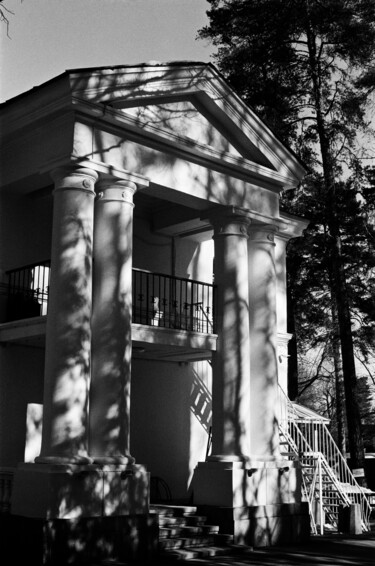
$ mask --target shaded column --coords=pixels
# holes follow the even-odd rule
[[[250,307],[251,371],[251,451],[252,457],[263,459],[273,458],[279,454],[279,442],[277,417],[278,397],[277,356],[276,274],[274,233],[278,230],[270,225],[252,224],[249,229],[248,253],[249,265],[249,301]]]
[[[94,255],[94,297],[92,325],[92,376],[90,394],[90,454],[95,462],[103,464],[132,464],[134,460],[129,453],[130,393],[132,342],[131,334],[132,312],[132,251],[133,229],[133,195],[137,187],[134,182],[112,178],[99,183],[95,212]]]
[[[94,186],[98,176],[95,171],[84,168],[65,168],[54,171],[52,175],[55,183],[51,261],[51,275],[47,321],[42,444],[41,454],[35,461],[43,463],[91,463],[87,453],[88,445],[88,393],[90,373],[90,358],[91,332],[90,327],[92,287],[92,251],[94,200],[95,195]]]
[[[247,228],[249,221],[246,216],[231,209],[229,209],[210,218],[214,228],[215,260],[214,275],[217,288],[216,307],[217,332],[218,336],[217,349],[213,356],[212,423],[212,455],[209,460],[245,461],[250,455],[250,435],[249,422],[250,400],[250,363],[248,283],[247,242]]]

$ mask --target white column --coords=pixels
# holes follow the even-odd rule
[[[95,210],[94,257],[94,297],[92,327],[92,375],[90,395],[90,454],[95,462],[102,464],[132,464],[134,460],[129,453],[130,389],[132,345],[131,337],[132,307],[132,250],[133,228],[133,195],[137,187],[134,182],[112,178],[98,183],[98,195]]]
[[[276,312],[276,276],[274,235],[276,228],[272,226],[257,224],[251,224],[249,231],[248,251],[249,265],[249,299],[250,309],[251,373],[251,451],[252,457],[262,459],[272,459],[279,455],[279,442],[277,416],[278,393],[277,388],[277,341]]]
[[[46,349],[42,443],[41,454],[35,461],[42,463],[91,463],[87,453],[88,443],[88,394],[90,370],[92,271],[92,252],[94,199],[95,195],[94,186],[98,176],[94,170],[78,167],[59,169],[53,172],[52,176],[55,182],[52,245],[51,256],[51,273],[46,336]]]
[[[250,362],[249,323],[247,244],[247,228],[249,221],[246,216],[228,208],[210,219],[214,227],[215,261],[214,275],[217,288],[216,305],[217,332],[218,336],[217,349],[213,356],[212,453],[210,460],[229,461],[246,461],[250,455]]]

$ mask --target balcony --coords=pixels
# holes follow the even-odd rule
[[[215,289],[213,285],[184,278],[180,278],[133,268],[133,323],[137,323],[165,328],[206,333],[210,334],[214,333],[214,293]]]
[[[132,315],[134,351],[144,351],[147,344],[147,351],[155,350],[156,346],[166,348],[171,346],[182,352],[184,347],[192,350],[211,351],[216,348],[212,345],[214,341],[207,338],[215,334],[214,306],[215,302],[215,287],[211,284],[133,268],[133,311]],[[48,311],[48,299],[50,280],[50,261],[44,261],[7,272],[8,278],[8,289],[6,323],[1,325],[0,334],[0,342],[13,341],[34,344],[43,342],[45,335],[45,322]]]
[[[8,280],[8,292],[6,318],[6,322],[46,315],[48,308],[48,298],[50,279],[50,260],[37,263],[13,270],[7,272]]]

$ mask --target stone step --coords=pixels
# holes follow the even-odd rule
[[[181,532],[183,536],[189,536],[187,537],[193,536],[200,535],[204,534],[204,531],[203,526],[185,526],[181,528]]]
[[[206,547],[183,548],[172,550],[160,555],[160,558],[168,560],[184,560],[186,561],[195,559],[212,558],[218,556],[223,556],[227,553],[223,547],[208,546]]]
[[[159,550],[165,550],[178,549],[182,548],[187,549],[205,546],[209,546],[213,545],[213,537],[209,536],[201,536],[195,537],[191,536],[187,537],[169,538],[159,539]]]
[[[219,533],[219,526],[206,523],[207,517],[196,514],[197,508],[192,506],[180,505],[171,505],[153,504],[151,507],[153,513],[157,514],[159,519],[159,557],[163,560],[191,560],[195,558],[213,557],[235,552],[232,535],[224,535]]]
[[[247,557],[253,552],[253,548],[249,546],[237,545],[230,545],[227,547],[213,545],[208,546],[184,548],[178,548],[159,553],[159,557],[164,563],[169,561],[174,562],[177,560],[189,561],[189,560],[209,558],[220,557],[235,558],[236,556]]]
[[[159,527],[159,539],[170,538],[178,537],[181,533],[181,527],[177,526],[167,526],[163,527]]]
[[[167,515],[159,515],[159,526],[177,525],[196,526],[201,526],[205,524],[207,518],[203,516],[195,515],[179,516]]]
[[[206,523],[207,519],[207,517],[199,515],[188,515],[184,517],[186,521],[186,525],[203,525]]]
[[[155,504],[150,505],[150,510],[155,511],[160,515],[167,516],[173,516],[178,517],[195,515],[197,511],[197,507],[193,506],[183,505],[171,505]]]
[[[193,560],[199,558],[197,550],[189,549],[188,550],[184,549],[174,549],[176,550],[171,550],[167,552],[160,552],[159,557],[159,563],[162,559],[163,564],[169,561],[173,561],[178,560],[178,561]]]
[[[159,538],[188,537],[199,535],[215,535],[219,533],[219,527],[215,525],[203,525],[199,526],[167,526],[159,527]]]
[[[161,515],[163,516],[159,516],[159,526],[167,527],[170,526],[179,526],[181,527],[187,525],[187,518],[183,517],[177,517],[169,516]]]

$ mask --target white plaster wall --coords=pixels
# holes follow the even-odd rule
[[[186,268],[187,277],[204,282],[212,284],[213,282],[213,270],[214,248],[214,244],[212,239],[200,243],[192,242],[196,245],[190,247],[192,253],[189,259],[189,262]],[[186,240],[180,240],[181,244],[189,242]]]
[[[183,364],[149,361],[134,360],[132,370],[131,411],[131,452],[137,462],[146,465],[152,476],[157,476],[167,482],[174,499],[188,498],[190,481],[194,468],[199,460],[204,460],[206,454],[208,423],[210,416],[210,409],[205,409],[201,396],[206,398],[206,403],[210,406],[210,370],[207,362]]]
[[[172,238],[167,236],[156,234],[152,231],[148,220],[140,218],[135,218],[133,226],[133,267],[160,273],[172,274]]]

